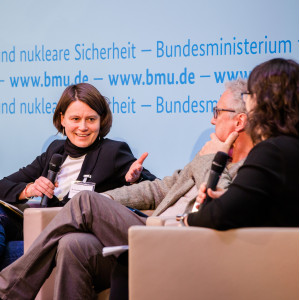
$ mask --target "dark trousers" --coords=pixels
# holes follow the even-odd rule
[[[112,272],[111,281],[110,300],[128,300],[129,298],[128,281],[128,251],[126,251],[119,256]]]
[[[43,231],[24,255],[0,273],[0,298],[5,299],[34,299],[40,288],[55,266],[57,271],[54,290],[54,299],[93,299],[95,295],[95,290],[100,291],[110,287],[110,276],[116,260],[113,256],[104,258],[101,253],[104,246],[128,245],[128,228],[133,225],[145,225],[145,218],[140,217],[122,205],[97,193],[84,191],[78,194],[69,201]]]

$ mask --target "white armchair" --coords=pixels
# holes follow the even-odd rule
[[[269,300],[294,300],[299,299],[299,228],[250,228],[230,230],[222,232],[209,229],[193,227],[162,227],[159,218],[149,218],[147,223],[159,226],[132,226],[129,231],[129,284],[130,300],[167,300],[197,299],[213,300],[218,299],[227,300]],[[25,252],[34,240],[61,208],[30,208],[25,210],[24,217],[24,247]],[[54,271],[41,289],[36,299],[41,300],[53,300]],[[109,299],[109,289],[99,294],[98,299]]]
[[[132,226],[129,230],[129,288],[130,300],[180,300],[184,299],[195,300],[203,299],[208,300],[220,299],[225,300],[299,300],[299,228],[250,228],[230,230],[222,232],[204,228],[190,227]]]

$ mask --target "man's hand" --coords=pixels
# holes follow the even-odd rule
[[[228,153],[233,144],[237,138],[239,133],[234,131],[228,136],[225,142],[223,142],[220,140],[218,138],[215,133],[210,134],[211,140],[207,142],[206,143],[202,148],[199,153],[200,156],[208,154],[218,153],[216,152],[221,151],[227,153]]]
[[[135,182],[140,178],[140,175],[143,169],[143,168],[142,164],[148,155],[148,153],[146,152],[142,154],[140,158],[133,163],[130,168],[125,177],[126,182],[134,183]]]

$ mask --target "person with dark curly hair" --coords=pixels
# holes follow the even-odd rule
[[[248,131],[255,145],[249,154],[244,164],[239,170],[236,178],[226,192],[208,189],[207,193],[214,200],[206,201],[206,186],[202,183],[197,199],[202,204],[202,208],[198,212],[187,215],[184,219],[185,225],[206,227],[221,230],[244,227],[298,227],[299,221],[299,83],[299,64],[292,60],[287,60],[278,58],[267,61],[255,67],[251,73],[248,82],[248,89],[243,95],[248,113]]]

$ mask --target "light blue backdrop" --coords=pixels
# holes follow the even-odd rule
[[[109,98],[114,115],[113,128],[107,137],[128,142],[137,157],[147,150],[150,154],[144,165],[159,177],[170,174],[190,161],[213,130],[210,120],[212,116],[212,108],[222,93],[225,81],[234,79],[238,76],[247,77],[254,66],[268,59],[278,57],[292,58],[298,61],[299,45],[299,9],[297,0],[231,0],[227,1],[163,0],[142,1],[134,0],[81,1],[75,0],[30,1],[0,0],[0,146],[0,177],[7,175],[26,165],[42,152],[55,137],[56,131],[52,124],[52,115],[56,104],[66,85],[81,81],[86,81],[96,86],[102,94]]]

